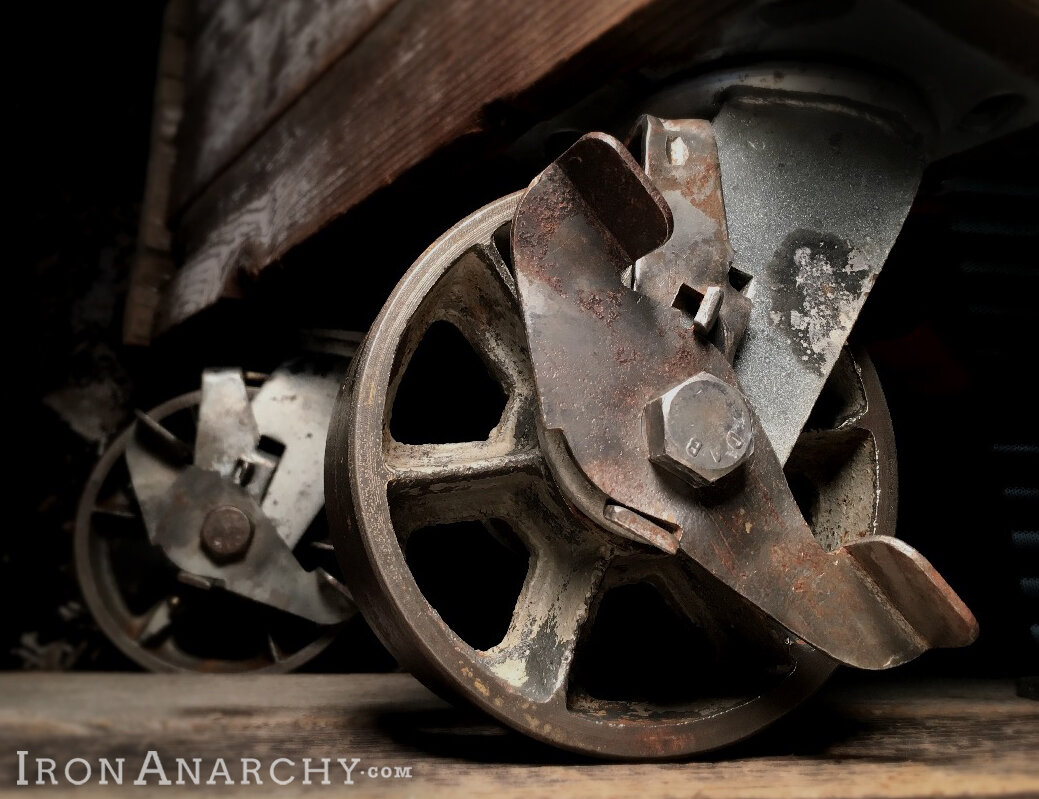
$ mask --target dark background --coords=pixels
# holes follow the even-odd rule
[[[455,175],[435,161],[405,177],[293,252],[238,307],[218,309],[147,351],[128,351],[120,345],[121,309],[134,247],[148,145],[162,3],[138,2],[37,4],[20,7],[15,25],[28,58],[14,76],[17,146],[11,153],[15,210],[8,242],[15,254],[16,286],[7,293],[10,317],[8,391],[18,406],[9,419],[15,441],[25,441],[11,464],[16,512],[0,543],[0,577],[5,611],[0,629],[0,666],[13,669],[55,664],[65,652],[75,668],[127,668],[84,613],[71,565],[72,518],[79,493],[105,439],[119,430],[132,411],[196,386],[201,367],[237,363],[259,370],[270,368],[292,347],[289,332],[302,321],[361,330],[371,321],[392,285],[424,247],[455,221],[490,199],[523,186],[534,172],[505,157]],[[891,405],[899,448],[900,508],[898,533],[925,554],[977,614],[982,638],[970,649],[929,653],[907,669],[927,673],[1016,676],[1037,671],[1039,621],[1039,437],[1036,426],[1036,310],[1039,287],[1039,179],[1035,168],[1038,137],[1033,130],[930,166],[916,204],[855,331],[874,357]],[[433,410],[451,403],[448,395],[429,398]],[[70,426],[70,418],[94,431],[88,436]],[[363,637],[359,646],[377,649],[373,640]]]

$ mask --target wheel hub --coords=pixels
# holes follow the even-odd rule
[[[246,554],[253,535],[253,525],[246,513],[239,508],[232,505],[224,505],[209,512],[203,522],[200,532],[200,540],[203,548],[216,563],[240,559]]]

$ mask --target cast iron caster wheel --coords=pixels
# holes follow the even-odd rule
[[[128,446],[150,447],[158,458],[167,443],[195,449],[202,392],[194,392],[172,399],[145,414],[111,444],[89,478],[78,507],[75,531],[75,560],[78,579],[88,607],[103,633],[128,657],[147,670],[159,672],[288,672],[299,668],[322,652],[334,640],[342,624],[323,625],[229,592],[183,572],[150,540],[127,460]],[[323,511],[313,520],[293,551],[307,570],[322,568],[337,574]],[[248,398],[255,399],[260,385],[249,385]],[[140,426],[147,425],[152,435],[138,435]]]
[[[753,734],[809,697],[835,668],[833,661],[788,634],[700,570],[606,533],[570,508],[552,481],[539,446],[532,373],[509,267],[508,228],[520,195],[500,199],[469,217],[438,240],[405,275],[386,304],[354,360],[332,417],[326,456],[326,495],[333,539],[348,586],[368,622],[399,661],[434,690],[469,700],[503,723],[544,742],[581,753],[617,758],[671,758],[721,747]],[[883,395],[868,359],[845,354],[789,464],[788,476],[805,514],[824,547],[893,529],[896,485],[892,430]],[[501,388],[505,407],[484,440],[461,441],[438,434],[399,441],[398,392],[426,333],[447,323],[463,336]],[[435,382],[419,388],[418,403],[453,389],[434,373]],[[504,592],[511,597],[499,618],[488,619],[488,608]],[[430,579],[446,568],[451,586]],[[498,542],[505,556],[492,555],[486,541]],[[435,363],[441,372],[455,361],[444,355]],[[422,558],[442,557],[433,569]]]

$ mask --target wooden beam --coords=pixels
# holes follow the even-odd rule
[[[182,116],[183,96],[183,74],[185,66],[185,40],[186,0],[170,0],[164,13],[152,119],[150,150],[139,224],[137,249],[131,270],[123,320],[123,342],[129,345],[144,346],[150,342],[161,293],[175,271],[171,253],[171,235],[167,224],[171,183],[177,154],[175,140]]]
[[[188,207],[178,225],[186,258],[165,296],[158,323],[161,330],[176,324],[234,291],[240,272],[252,276],[362,199],[461,137],[493,128],[484,109],[524,92],[566,67],[599,40],[611,39],[614,49],[584,64],[582,79],[562,89],[572,103],[611,71],[625,65],[625,31],[642,47],[632,47],[644,60],[652,55],[644,45],[647,37],[683,35],[687,41],[712,36],[723,13],[746,5],[746,0],[704,0],[694,3],[665,0],[586,0],[492,3],[482,0],[400,0],[354,48],[331,67]]]
[[[208,0],[196,10],[196,28],[189,38],[189,61],[185,81],[185,111],[171,212],[183,207],[327,69],[362,38],[392,6],[395,0]]]
[[[56,775],[64,780],[64,763],[78,756],[97,765],[97,758],[126,758],[124,789],[130,790],[149,749],[176,775],[175,758],[202,758],[203,785],[218,758],[224,758],[234,783],[242,782],[241,758],[259,759],[262,786],[230,788],[250,797],[264,791],[283,798],[321,789],[302,785],[302,757],[318,768],[322,757],[332,758],[330,776],[339,785],[345,778],[335,759],[361,758],[350,787],[326,787],[349,796],[498,797],[545,796],[588,797],[698,797],[708,799],[810,797],[1019,797],[1039,795],[1039,703],[1016,696],[1010,681],[894,682],[889,675],[829,686],[817,700],[753,740],[727,752],[680,763],[654,764],[593,762],[535,744],[482,717],[446,705],[407,675],[193,675],[8,673],[0,675],[0,769],[11,791],[18,773],[17,751],[57,760]],[[369,767],[410,767],[411,778],[388,779],[366,776]],[[280,756],[292,761],[278,766],[281,778],[296,777],[290,785],[276,786],[269,779],[270,764]],[[162,794],[198,795],[198,786],[163,786]],[[120,789],[83,785],[89,795],[117,795]],[[83,774],[82,763],[70,769],[77,778]]]

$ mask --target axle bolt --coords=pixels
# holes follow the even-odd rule
[[[244,511],[232,505],[224,505],[216,508],[208,513],[202,524],[200,534],[201,546],[211,560],[217,563],[224,563],[240,560],[247,552],[253,536],[253,524]]]
[[[644,413],[645,429],[653,462],[674,472],[696,486],[711,485],[734,471],[748,459],[753,450],[753,421],[746,402],[738,390],[713,375],[703,372],[676,386],[647,404]]]

